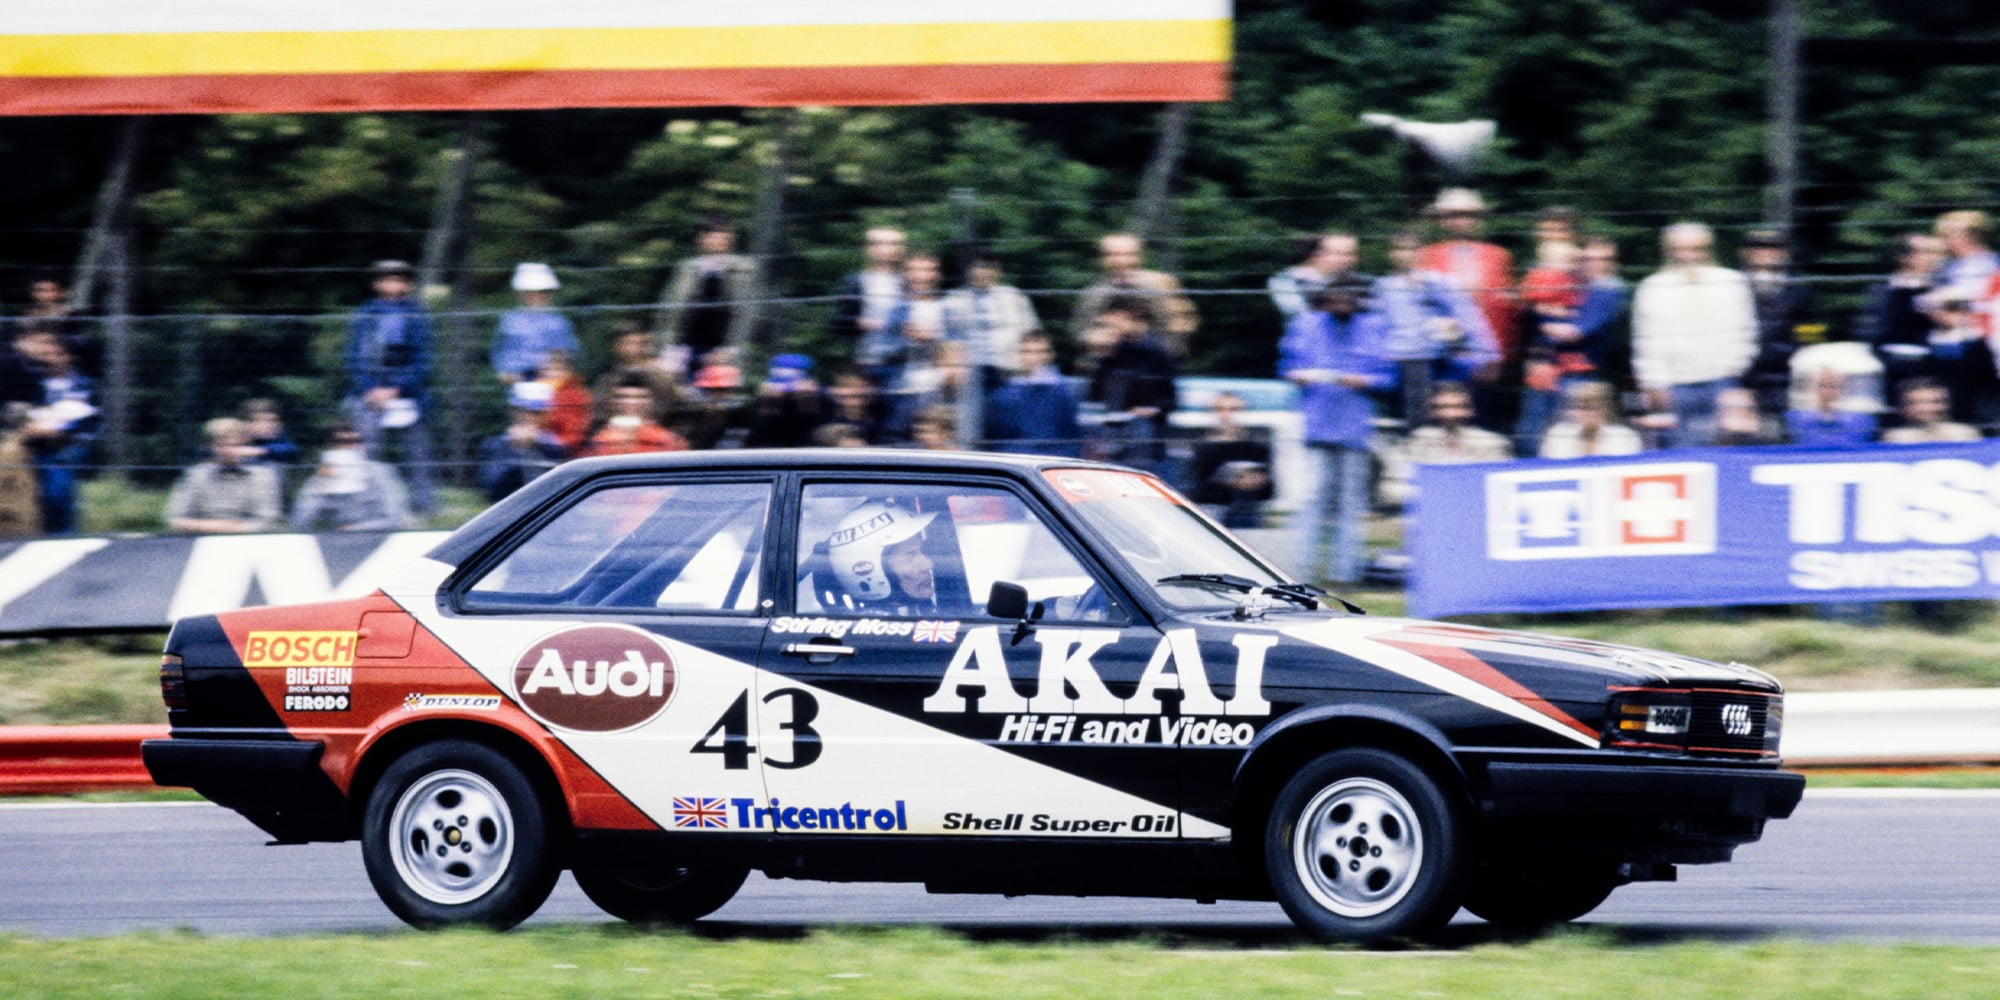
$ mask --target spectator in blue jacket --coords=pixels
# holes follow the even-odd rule
[[[375,298],[356,311],[349,324],[348,361],[350,388],[345,407],[351,424],[361,436],[369,459],[399,461],[416,511],[425,515],[435,510],[428,429],[425,421],[426,387],[429,375],[431,333],[426,315],[412,299],[414,271],[408,263],[398,260],[378,261],[372,269]]]
[[[1849,397],[1847,377],[1833,368],[1821,368],[1811,377],[1812,404],[1809,409],[1789,409],[1785,418],[1787,431],[1793,444],[1807,447],[1826,448],[1862,447],[1872,442],[1878,429],[1875,413],[1865,411]]]
[[[511,384],[525,378],[533,378],[553,352],[560,351],[573,358],[581,355],[581,348],[569,319],[552,309],[553,294],[561,286],[551,267],[545,263],[525,262],[517,265],[510,284],[518,297],[519,306],[501,315],[491,351],[492,364],[501,382]]]
[[[1365,562],[1365,518],[1368,511],[1375,410],[1370,393],[1394,385],[1391,363],[1383,357],[1384,321],[1380,314],[1364,308],[1365,284],[1340,281],[1321,291],[1313,309],[1291,322],[1279,348],[1279,375],[1298,386],[1309,459],[1307,500],[1296,518],[1300,529],[1296,549],[1308,577],[1344,585],[1359,582]]]
[[[1400,372],[1391,386],[1400,384],[1402,397],[1395,411],[1411,428],[1420,425],[1427,411],[1431,385],[1436,381],[1469,382],[1488,373],[1501,356],[1489,323],[1468,294],[1443,276],[1417,266],[1424,240],[1416,231],[1404,231],[1392,237],[1390,255],[1393,271],[1375,280],[1368,296],[1383,328],[1381,353],[1396,362]]]
[[[43,534],[62,535],[74,533],[80,476],[88,464],[98,425],[98,391],[95,381],[78,370],[70,347],[52,321],[33,321],[19,339],[20,347],[38,361],[42,393],[41,404],[29,411],[29,422],[20,434],[33,454],[41,507],[41,527]]]
[[[985,414],[985,439],[990,449],[1003,452],[1080,457],[1083,433],[1078,419],[1080,404],[1073,388],[1056,367],[1052,343],[1044,333],[1032,332],[1022,335],[1018,348],[1018,373],[990,396]]]

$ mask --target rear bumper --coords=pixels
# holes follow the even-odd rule
[[[324,746],[317,742],[276,739],[231,739],[171,737],[144,741],[141,745],[142,759],[157,785],[190,787],[216,803],[235,810],[283,842],[351,839],[355,826],[344,797],[318,765]]]

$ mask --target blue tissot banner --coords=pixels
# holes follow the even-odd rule
[[[1685,450],[1619,458],[1422,467],[1412,532],[1409,610],[1416,616],[1648,607],[1889,600],[1991,599],[2000,596],[2000,440],[1965,444],[1878,446],[1850,451],[1762,448]]]

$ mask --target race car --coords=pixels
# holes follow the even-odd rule
[[[1756,669],[1612,645],[1367,614],[1273,567],[1153,475],[1071,459],[875,450],[684,452],[578,461],[556,469],[472,520],[369,597],[185,618],[173,627],[160,670],[171,735],[144,743],[144,760],[160,785],[190,786],[286,843],[361,839],[366,872],[387,907],[410,924],[512,926],[535,912],[565,868],[607,913],[634,922],[690,922],[723,906],[754,870],[779,878],[922,882],[933,891],[1276,900],[1299,926],[1325,939],[1368,940],[1424,934],[1464,909],[1510,928],[1542,926],[1583,916],[1628,881],[1673,879],[1678,865],[1723,861],[1800,801],[1803,777],[1780,770],[1781,685]]]

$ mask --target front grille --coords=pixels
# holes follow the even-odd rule
[[[1759,692],[1702,689],[1691,692],[1692,717],[1690,721],[1688,744],[1690,752],[1739,754],[1775,752],[1777,734],[1771,725],[1774,703],[1782,704],[1779,697]]]

